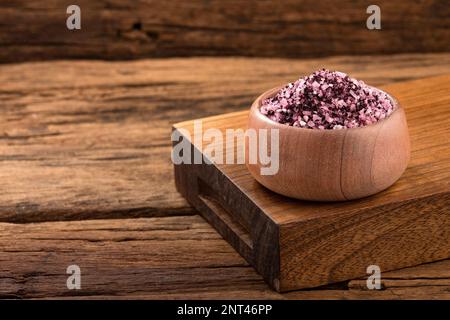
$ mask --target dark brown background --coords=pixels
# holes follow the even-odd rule
[[[281,1],[265,0],[179,0],[166,1],[154,0],[131,1],[115,0],[79,1],[55,0],[44,1],[34,0],[3,1],[0,5],[0,62],[76,58],[127,59],[151,57],[194,56],[220,56],[309,57],[336,55],[377,54],[450,51],[450,6],[447,0],[401,1],[375,1],[381,8],[381,30],[370,31],[366,28],[367,8],[374,1],[288,0]],[[74,3],[81,7],[82,29],[78,31],[69,31],[65,25],[67,6]]]

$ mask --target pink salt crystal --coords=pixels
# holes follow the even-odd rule
[[[313,129],[337,129],[359,127],[372,124],[384,118],[393,112],[394,106],[391,100],[383,91],[367,86],[364,82],[350,78],[342,72],[330,71],[323,69],[288,85],[279,91],[275,96],[264,101],[260,110],[262,114],[279,123]]]

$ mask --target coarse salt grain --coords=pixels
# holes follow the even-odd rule
[[[361,127],[372,124],[390,115],[395,107],[392,101],[384,92],[368,86],[362,81],[356,80],[341,72],[323,69],[289,84],[280,90],[274,97],[264,100],[260,109],[261,113],[265,115],[272,120],[287,125],[312,129],[339,129]]]

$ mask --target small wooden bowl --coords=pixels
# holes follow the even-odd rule
[[[270,190],[286,196],[305,200],[326,201],[343,201],[365,197],[380,192],[395,183],[406,169],[410,156],[410,143],[405,113],[396,99],[389,95],[396,107],[390,116],[374,124],[363,127],[337,130],[323,130],[294,127],[274,122],[259,112],[263,100],[276,94],[281,88],[277,87],[266,92],[256,99],[251,108],[247,127],[254,130],[279,128],[279,171],[273,175],[261,175],[261,165],[259,161],[255,164],[249,163],[248,150],[249,152],[248,139],[246,145],[246,160],[247,168],[255,179]]]

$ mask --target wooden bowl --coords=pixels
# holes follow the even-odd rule
[[[262,175],[260,170],[263,166],[259,161],[255,164],[249,163],[248,153],[249,149],[247,137],[246,150],[246,160],[247,168],[255,179],[270,190],[286,196],[304,200],[327,201],[342,201],[360,198],[375,194],[389,187],[398,180],[406,168],[410,157],[410,144],[407,124],[405,114],[397,100],[388,94],[397,108],[387,117],[374,124],[363,127],[337,130],[323,130],[294,127],[274,122],[259,112],[263,100],[274,95],[279,91],[280,86],[266,92],[256,99],[251,108],[247,127],[254,130],[279,128],[279,171],[273,175]]]

